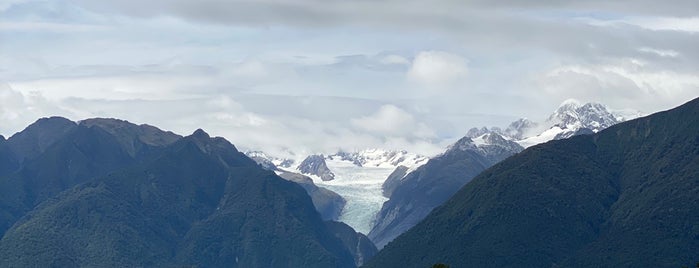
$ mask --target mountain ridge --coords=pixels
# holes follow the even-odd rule
[[[448,201],[429,215],[426,219],[385,247],[364,267],[382,267],[389,265],[404,267],[425,267],[438,262],[460,267],[677,267],[699,261],[699,216],[695,212],[699,203],[699,118],[699,98],[676,108],[612,126],[593,135],[583,135],[533,146],[519,154],[489,168],[463,187]]]
[[[372,255],[372,244],[364,244],[364,251],[356,251],[351,237],[361,240],[361,235],[354,232],[331,230],[321,218],[305,190],[297,184],[278,177],[274,172],[264,170],[223,138],[209,136],[203,129],[166,145],[153,147],[139,139],[138,135],[126,130],[139,126],[107,130],[91,124],[78,124],[33,158],[27,158],[20,173],[10,176],[0,176],[3,192],[0,202],[3,208],[20,208],[16,210],[0,210],[0,216],[7,229],[0,241],[0,267],[45,266],[140,266],[184,265],[250,267],[258,266],[265,267],[355,267]],[[161,140],[167,142],[172,135],[166,133]],[[135,144],[136,151],[129,152],[129,146]],[[127,121],[110,121],[109,123],[123,124]],[[22,189],[33,189],[30,193]]]
[[[516,143],[505,139],[495,133],[487,133],[480,136],[479,143],[468,137],[464,137],[453,144],[442,154],[431,159],[425,164],[399,178],[397,174],[393,174],[391,179],[383,183],[384,194],[388,193],[391,198],[382,205],[376,219],[374,226],[367,236],[376,244],[377,248],[381,248],[399,235],[412,227],[419,222],[435,208],[447,200],[461,187],[482,171],[494,164],[524,149]]]

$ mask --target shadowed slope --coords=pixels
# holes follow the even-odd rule
[[[699,259],[699,167],[699,98],[675,109],[613,126],[597,134],[580,136],[535,146],[486,170],[465,186],[446,203],[429,215],[426,219],[385,247],[366,267],[425,267],[440,262],[456,267],[679,267],[696,263]]]

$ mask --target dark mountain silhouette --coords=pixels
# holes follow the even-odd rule
[[[691,266],[699,260],[699,155],[699,98],[674,109],[613,126],[594,135],[584,135],[534,146],[486,170],[467,184],[446,203],[435,210],[423,221],[385,247],[364,267],[428,267],[435,263],[444,263],[456,267],[674,267]]]
[[[346,204],[346,200],[338,194],[326,188],[317,186],[310,177],[297,173],[286,171],[277,167],[270,159],[267,155],[259,151],[249,151],[244,153],[264,169],[273,171],[282,178],[296,183],[302,186],[310,196],[317,211],[320,213],[323,220],[338,220],[343,209]]]
[[[490,133],[483,136],[483,144],[476,144],[470,137],[464,137],[451,146],[445,153],[429,160],[426,164],[400,178],[401,169],[396,169],[383,185],[384,194],[390,196],[389,200],[385,202],[379,212],[374,226],[368,235],[378,248],[382,248],[386,244],[424,219],[433,209],[446,201],[461,187],[482,171],[500,161],[524,149],[514,142],[506,140],[496,133]]]
[[[338,237],[339,237],[344,244],[350,251],[353,255],[355,259],[355,263],[359,266],[375,255],[378,251],[374,244],[369,239],[369,238],[362,234],[357,232],[345,223],[333,221],[327,221],[326,224],[331,231]]]
[[[303,187],[311,198],[313,203],[323,220],[338,220],[341,213],[346,204],[346,200],[343,197],[336,193],[323,187],[319,187],[313,183],[313,180],[307,176],[296,173],[282,171],[279,175],[282,178],[296,183]]]
[[[4,233],[17,219],[45,200],[76,185],[124,168],[144,160],[155,157],[165,146],[180,138],[177,135],[159,130],[151,126],[143,125],[139,126],[123,121],[111,119],[97,119],[78,124],[64,118],[54,117],[39,120],[22,131],[14,135],[6,142],[16,157],[18,165],[15,171],[0,177],[0,234]],[[132,131],[120,131],[118,135],[104,127],[107,121],[111,125],[120,125]],[[159,142],[143,142],[147,139],[139,130],[148,128],[149,136],[161,136]],[[127,142],[132,150],[125,146]],[[100,120],[101,124],[93,123]]]
[[[25,135],[50,141],[45,147],[25,146],[32,154],[18,150],[24,159],[17,171],[0,178],[1,190],[0,204],[4,235],[0,241],[0,267],[151,267],[155,266],[238,267],[355,267],[360,253],[363,259],[369,258],[372,252],[348,248],[349,231],[338,232],[321,219],[310,198],[302,187],[263,169],[223,138],[212,138],[201,129],[184,138],[149,126],[137,126],[121,120],[98,119],[83,121],[57,136]],[[39,134],[42,130],[33,125],[26,129]],[[3,145],[11,140],[0,142],[0,153]]]

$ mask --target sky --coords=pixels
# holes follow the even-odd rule
[[[602,103],[614,109],[632,109],[647,114],[672,108],[699,96],[699,0],[658,1],[646,0],[631,1],[475,0],[445,1],[379,0],[257,0],[253,1],[117,0],[0,0],[0,133],[7,138],[41,117],[58,115],[74,120],[108,116],[152,125],[187,136],[199,127],[216,136],[223,136],[243,150],[262,150],[275,155],[319,153],[370,148],[402,149],[429,155],[441,152],[447,144],[463,136],[470,127],[503,126],[521,117],[542,121],[566,99]]]

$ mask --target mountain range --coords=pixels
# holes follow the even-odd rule
[[[430,267],[437,262],[459,267],[679,267],[699,261],[699,210],[699,98],[672,110],[628,121],[635,113],[618,114],[600,104],[566,101],[541,124],[521,118],[506,128],[474,128],[440,154],[430,158],[402,151],[375,149],[310,156],[298,159],[275,158],[258,151],[241,152],[224,138],[211,137],[201,129],[185,137],[147,125],[136,125],[122,120],[98,118],[75,122],[60,117],[42,118],[10,138],[0,137],[0,267],[123,267]]]
[[[0,192],[0,267],[139,267],[152,266],[245,267],[356,267],[376,253],[376,249],[367,238],[342,223],[323,221],[307,192],[298,184],[281,178],[238,151],[232,144],[222,138],[213,138],[201,130],[184,137],[146,125],[135,125],[125,121],[110,119],[93,119],[74,122],[61,117],[41,119],[8,139],[0,139],[0,157],[1,161]]]
[[[376,216],[371,216],[368,236],[380,248],[390,241],[422,220],[431,210],[445,201],[460,188],[483,170],[504,159],[521,151],[526,147],[556,139],[562,139],[577,135],[595,133],[610,126],[636,116],[641,113],[626,111],[622,114],[611,110],[602,104],[594,103],[583,103],[573,100],[567,100],[560,105],[547,119],[539,123],[523,118],[514,121],[504,130],[498,127],[471,128],[463,138],[450,146],[445,153],[432,157],[429,163],[427,157],[400,151],[373,149],[351,152],[340,152],[329,155],[309,155],[299,165],[293,160],[272,157],[260,152],[249,152],[249,156],[274,169],[300,173],[316,179],[316,183],[322,184],[335,179],[337,170],[353,166],[351,173],[359,174],[372,167],[383,167],[393,169],[391,173],[380,173],[374,180],[381,183],[381,193],[388,201],[373,197],[374,202],[381,202],[374,213],[373,206],[365,206]],[[341,195],[350,199],[360,198],[369,200],[369,197],[358,197],[356,189],[333,188]],[[378,193],[367,192],[366,195]]]
[[[394,172],[384,184],[383,194],[391,198],[383,204],[377,216],[374,226],[368,235],[371,240],[380,248],[419,222],[437,206],[449,199],[456,191],[485,169],[506,158],[523,150],[521,146],[514,142],[506,139],[495,133],[488,133],[479,137],[477,142],[468,137],[464,137],[448,148],[446,152],[431,159],[425,164],[402,177],[395,174],[399,169]]]
[[[538,123],[525,118],[521,118],[513,122],[504,130],[498,127],[486,128],[488,127],[473,128],[468,131],[466,136],[474,139],[488,133],[496,133],[509,140],[514,141],[526,148],[527,147],[553,140],[568,138],[576,135],[596,133],[612,125],[632,119],[640,117],[642,113],[632,110],[611,110],[605,105],[598,103],[582,103],[574,99],[570,99],[563,102],[547,119],[542,122]]]
[[[483,171],[417,225],[388,244],[365,267],[429,267],[437,262],[456,267],[681,267],[699,262],[699,155],[699,98],[677,108],[615,125],[590,135],[581,135],[533,146]],[[434,176],[451,174],[447,170]]]
[[[397,168],[383,184],[383,194],[390,199],[384,203],[368,236],[380,248],[419,222],[435,208],[447,200],[460,188],[485,169],[523,150],[525,146],[548,141],[552,139],[564,139],[575,135],[590,134],[598,132],[625,119],[610,112],[605,105],[594,103],[581,104],[573,100],[568,100],[561,104],[544,123],[536,123],[524,118],[514,121],[504,130],[497,127],[488,128],[486,127],[469,129],[465,136],[449,147],[445,153],[434,157],[424,165],[413,171],[403,168]]]

